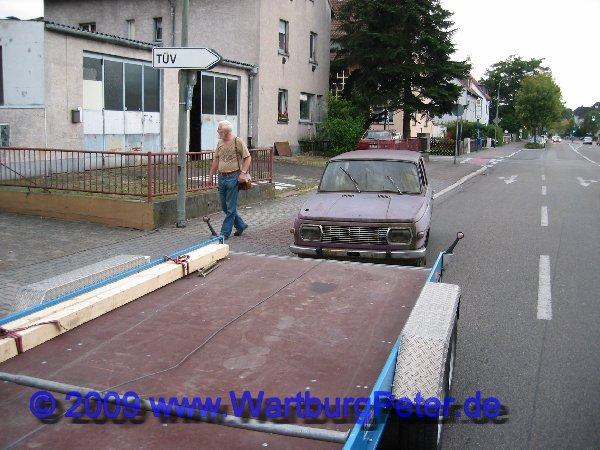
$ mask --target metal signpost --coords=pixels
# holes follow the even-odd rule
[[[455,146],[454,159],[453,161],[455,165],[457,162],[458,151],[459,141],[459,118],[461,118],[464,112],[464,107],[461,103],[456,103],[454,106],[453,110],[453,114],[457,117],[456,123]]]
[[[189,0],[184,0],[182,11],[182,28],[181,47],[155,47],[152,51],[152,62],[153,68],[162,69],[179,69],[179,111],[178,130],[177,203],[177,227],[186,227],[185,201],[186,187],[186,153],[188,149],[188,112],[192,106],[193,89],[196,82],[196,75],[198,70],[207,70],[218,64],[221,60],[221,56],[212,49],[204,48],[188,48],[188,32]]]

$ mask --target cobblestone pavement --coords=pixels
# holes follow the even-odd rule
[[[121,254],[146,255],[154,257],[170,253],[210,237],[210,233],[201,219],[191,219],[186,228],[180,229],[169,227],[147,232],[122,228],[114,228],[96,224],[5,213],[0,212],[0,316],[10,311],[12,302],[21,287],[59,274]],[[281,255],[290,255],[288,246],[291,242],[290,228],[297,212],[310,193],[299,194],[288,191],[284,197],[241,208],[241,214],[250,226],[242,237],[233,237],[228,241],[232,250]],[[494,160],[498,160],[515,151],[515,147],[508,146],[502,148],[478,152],[476,156],[466,155],[460,158],[461,163],[454,165],[451,157],[432,157],[428,165],[428,176],[435,190],[438,191]],[[218,213],[211,216],[217,230],[222,218],[222,214]],[[309,179],[322,169],[304,171],[302,177]]]

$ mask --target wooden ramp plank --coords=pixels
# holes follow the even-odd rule
[[[22,338],[23,351],[37,346],[69,330],[141,297],[183,277],[183,270],[182,266],[169,261],[81,295],[70,300],[26,317],[6,324],[4,328],[9,330],[47,321],[58,320],[61,326],[54,324],[46,324],[29,328],[18,333]],[[225,244],[212,244],[189,253],[189,274],[229,255],[229,246]],[[0,363],[18,354],[15,339],[8,337],[0,340]]]

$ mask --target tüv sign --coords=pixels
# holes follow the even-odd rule
[[[222,57],[215,51],[211,49],[205,48],[177,47],[156,47],[152,49],[152,64],[153,68],[166,68],[189,69],[207,70],[218,64]]]

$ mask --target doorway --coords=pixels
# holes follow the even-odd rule
[[[218,141],[217,130],[217,123],[223,119],[232,122],[234,134],[239,135],[239,91],[240,81],[239,77],[209,72],[198,72],[198,80],[194,88],[190,118],[190,151],[210,151],[215,149]]]

